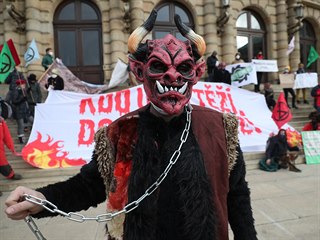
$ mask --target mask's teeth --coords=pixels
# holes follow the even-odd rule
[[[170,91],[173,91],[173,87],[170,87]]]
[[[164,90],[166,92],[170,91],[169,90],[165,85]]]
[[[160,83],[157,81],[156,82],[157,88],[158,90],[161,94],[164,93],[164,90]]]
[[[177,86],[175,89],[174,87],[174,91],[178,91],[178,90]]]
[[[187,88],[188,83],[186,83],[182,86],[184,87],[182,87],[177,91],[181,94],[184,94]]]

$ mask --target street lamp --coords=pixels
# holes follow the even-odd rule
[[[300,2],[295,5],[297,6],[294,6],[295,15],[295,19],[298,21],[296,23],[288,28],[288,31],[289,35],[293,35],[300,30],[303,25],[302,21],[304,17],[304,5]]]
[[[217,19],[217,25],[218,29],[217,32],[219,35],[223,33],[224,31],[224,25],[228,22],[230,15],[229,11],[228,13],[228,9],[230,6],[230,0],[221,0],[222,9],[222,13]]]

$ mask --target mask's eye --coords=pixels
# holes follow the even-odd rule
[[[191,64],[189,63],[184,63],[180,64],[177,68],[177,71],[183,75],[188,75],[192,72],[192,68],[193,69]]]
[[[153,73],[165,73],[167,70],[167,66],[161,62],[157,61],[155,61],[151,63],[150,67],[150,71]]]

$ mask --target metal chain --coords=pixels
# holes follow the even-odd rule
[[[158,178],[145,192],[140,198],[126,205],[122,210],[112,213],[101,214],[94,217],[86,217],[82,214],[71,212],[67,213],[58,209],[58,207],[49,201],[28,194],[24,194],[25,200],[30,202],[41,206],[47,210],[52,213],[57,213],[65,217],[69,220],[81,223],[88,220],[94,220],[99,223],[109,221],[115,217],[121,214],[125,214],[130,212],[137,208],[142,201],[147,197],[151,195],[159,186],[167,176],[169,172],[173,166],[177,161],[181,153],[181,149],[183,145],[187,140],[189,132],[191,125],[191,117],[192,107],[190,104],[186,107],[187,119],[186,124],[180,138],[180,144],[177,150],[175,150],[171,157],[167,166],[162,174]],[[42,234],[30,215],[24,219],[33,233],[34,233],[38,240],[46,240]]]

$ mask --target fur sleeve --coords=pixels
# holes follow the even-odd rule
[[[227,145],[228,163],[228,173],[230,177],[230,173],[234,166],[236,162],[237,156],[238,154],[237,147],[239,143],[238,134],[238,122],[236,116],[232,114],[225,114],[224,113],[223,118],[226,134]]]
[[[115,162],[115,153],[113,144],[107,136],[107,127],[102,127],[96,132],[95,137],[95,143],[96,143],[94,151],[97,157],[97,161],[98,169],[103,179],[106,189],[106,193],[110,192],[115,190],[115,180],[113,175]]]

